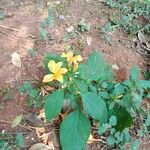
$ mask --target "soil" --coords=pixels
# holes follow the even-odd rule
[[[43,57],[46,52],[60,53],[64,51],[67,45],[72,45],[72,50],[78,49],[84,58],[86,59],[91,52],[95,50],[102,52],[107,61],[114,67],[114,71],[117,81],[121,81],[127,78],[130,70],[133,65],[137,65],[141,67],[142,72],[145,68],[146,63],[140,54],[137,53],[135,45],[136,37],[129,37],[121,30],[111,32],[113,42],[109,43],[103,38],[102,29],[101,29],[108,21],[108,8],[103,3],[96,0],[69,0],[63,0],[59,1],[45,0],[41,1],[35,0],[4,0],[6,1],[0,0],[0,11],[5,12],[6,16],[3,20],[0,21],[0,84],[1,90],[6,88],[6,87],[12,90],[11,96],[11,100],[3,100],[3,95],[0,95],[0,130],[4,130],[7,132],[25,132],[26,140],[26,148],[31,147],[29,146],[38,141],[35,133],[30,132],[26,129],[19,127],[11,129],[10,124],[16,116],[22,113],[26,114],[30,113],[34,113],[34,110],[29,109],[27,105],[27,100],[25,95],[18,94],[17,87],[27,81],[34,81],[36,80],[41,81],[44,74],[43,63]],[[47,15],[48,5],[54,6],[55,10],[55,26],[49,29],[48,30],[49,39],[45,42],[40,39],[38,30],[40,23]],[[80,33],[77,37],[66,42],[62,40],[65,34],[67,33],[66,28],[73,26],[76,32],[78,24],[82,18],[91,23],[91,28],[89,32]],[[18,52],[21,57],[22,65],[20,69],[11,63],[11,56],[14,52]],[[31,57],[28,53],[28,48],[37,49],[38,54],[34,57]],[[93,39],[89,47],[87,43],[87,36]],[[100,149],[97,147],[89,149]],[[148,150],[148,147],[144,149]]]

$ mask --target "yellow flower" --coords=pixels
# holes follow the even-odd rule
[[[56,80],[60,82],[63,82],[63,74],[65,74],[68,70],[65,68],[61,68],[62,66],[62,62],[58,62],[57,64],[54,60],[50,60],[52,61],[49,61],[48,66],[49,70],[53,73],[51,74],[45,75],[43,79],[43,81],[44,83],[54,81],[52,80]]]
[[[73,63],[74,66],[73,71],[76,71],[78,68],[78,62],[82,61],[84,59],[79,55],[74,56],[72,51],[67,52],[69,53],[65,53],[63,52],[61,56],[61,57],[65,57],[67,60],[69,66],[71,66]]]

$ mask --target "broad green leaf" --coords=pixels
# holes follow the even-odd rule
[[[115,116],[114,115],[110,117],[109,120],[109,124],[113,126],[115,126],[117,124],[117,120]]]
[[[11,125],[11,128],[13,128],[19,125],[21,122],[23,118],[23,114],[21,114],[17,116],[16,117],[13,121]]]
[[[117,125],[115,126],[116,130],[121,131],[125,129],[126,127],[130,127],[132,124],[133,120],[130,114],[122,107],[114,107],[113,110],[113,115],[116,116],[117,120]]]
[[[64,100],[64,91],[62,90],[58,90],[54,92],[47,97],[46,100],[44,107],[45,110],[46,120],[49,121],[57,116],[60,112],[62,108]]]
[[[106,105],[106,104],[102,98],[98,95],[92,92],[83,92],[85,93],[81,93],[82,100],[83,102],[83,106],[85,109],[87,113],[88,114],[94,118],[96,120],[100,121],[101,124],[106,122],[108,118],[108,111]]]
[[[78,72],[79,70],[79,75],[87,80],[91,81],[96,80],[96,81],[98,80],[103,81],[107,80],[111,80],[113,76],[112,74],[112,70],[110,66],[107,63],[99,52],[93,52],[89,57],[86,63],[87,64],[84,64],[80,65]]]
[[[114,145],[116,141],[114,137],[111,135],[106,139],[107,144],[110,146]]]
[[[74,111],[76,112],[73,112],[67,116],[65,118],[62,123],[60,127],[60,140],[62,148],[62,150],[84,150],[86,145],[86,141],[87,141],[90,134],[90,128],[91,126],[89,121],[87,117],[82,113],[78,111]]]
[[[138,80],[139,72],[139,68],[136,66],[132,67],[132,68],[130,72],[130,80],[133,81],[137,81]]]
[[[16,136],[16,141],[15,142],[18,147],[21,148],[25,147],[25,143],[23,134],[22,133],[18,133]]]

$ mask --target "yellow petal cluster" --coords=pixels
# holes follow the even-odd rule
[[[52,61],[49,61],[48,66],[49,70],[53,73],[52,74],[48,74],[44,76],[43,81],[45,83],[50,82],[54,80],[56,80],[62,83],[63,81],[63,76],[68,70],[65,68],[61,68],[63,64],[64,63],[60,62],[56,63],[54,60],[50,60]]]
[[[61,57],[65,57],[67,59],[68,65],[69,66],[74,65],[73,68],[74,73],[78,68],[78,62],[82,61],[84,59],[79,55],[74,56],[74,55],[72,51],[67,52],[69,53],[65,53],[63,52],[61,56]]]

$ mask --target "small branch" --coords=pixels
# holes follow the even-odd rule
[[[19,126],[26,129],[31,131],[34,132],[36,132],[31,128],[20,124],[17,126]],[[13,124],[12,123],[11,121],[7,121],[3,120],[0,119],[0,123],[1,122],[9,124]]]

